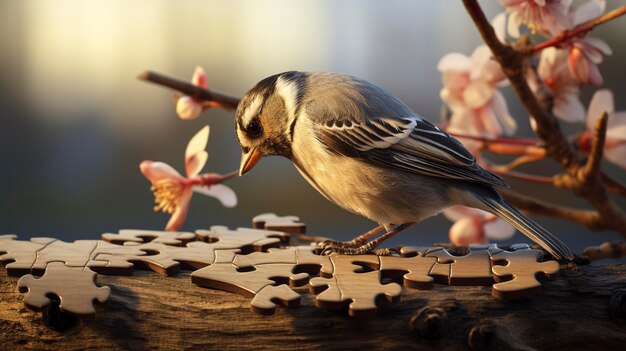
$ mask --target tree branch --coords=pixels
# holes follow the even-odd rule
[[[532,54],[540,51],[546,48],[554,46],[558,47],[563,43],[568,41],[573,38],[582,36],[584,35],[598,26],[626,14],[626,6],[622,6],[601,16],[582,23],[569,30],[565,30],[550,39],[543,42],[535,46],[531,50],[527,51]]]
[[[564,206],[560,206],[509,190],[500,190],[500,192],[506,200],[521,210],[529,214],[552,217],[571,221],[594,231],[601,231],[611,229],[606,226],[597,211],[587,210],[582,210]]]
[[[492,51],[495,60],[499,63],[517,95],[520,100],[537,124],[536,133],[544,142],[549,155],[562,165],[565,171],[562,175],[555,177],[555,185],[560,185],[571,190],[577,195],[586,199],[596,210],[591,218],[589,213],[579,213],[580,218],[573,217],[569,219],[589,227],[615,230],[626,237],[626,216],[608,197],[607,189],[603,182],[600,167],[606,132],[606,115],[598,121],[594,135],[594,145],[586,163],[583,163],[572,144],[568,140],[563,133],[556,118],[541,104],[530,88],[524,74],[524,68],[527,63],[525,53],[502,43],[498,40],[493,29],[477,1],[478,0],[463,0],[464,5],[472,18],[484,41]],[[594,223],[586,223],[592,218]],[[596,216],[600,223],[595,223]]]
[[[180,92],[197,100],[213,102],[217,102],[222,107],[228,110],[235,110],[240,100],[240,99],[194,85],[188,82],[151,71],[147,71],[136,77],[140,80],[151,82],[155,84],[167,87]]]
[[[619,259],[626,256],[626,242],[622,241],[616,241],[614,242],[606,242],[598,246],[593,246],[585,248],[582,252],[580,256],[585,256],[590,262],[599,260],[604,259]]]

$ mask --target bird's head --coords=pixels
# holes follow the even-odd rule
[[[246,94],[239,104],[236,113],[235,129],[237,138],[242,149],[242,155],[240,169],[240,175],[247,173],[263,156],[278,155],[290,158],[293,130],[299,109],[306,73],[298,72],[286,72],[266,78],[261,81]]]

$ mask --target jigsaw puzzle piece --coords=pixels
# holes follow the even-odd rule
[[[281,243],[288,244],[290,235],[283,232],[246,228],[239,228],[232,230],[224,226],[213,226],[208,230],[200,230],[196,231],[197,239],[203,241],[216,244],[216,249],[240,249],[244,252],[261,251],[265,251],[270,248],[275,247],[280,247]]]
[[[188,232],[177,232],[161,231],[145,230],[123,229],[118,234],[108,233],[102,234],[101,239],[119,245],[137,245],[148,242],[157,244],[161,244],[175,246],[183,246],[187,243],[196,240],[196,234]]]
[[[304,234],[306,231],[306,225],[300,222],[299,216],[278,216],[273,213],[265,213],[255,216],[252,221],[253,228],[258,229],[263,229],[273,231],[278,231],[293,234]]]
[[[312,278],[309,283],[311,292],[317,294],[315,301],[316,307],[335,310],[341,309],[348,305],[349,315],[353,317],[367,317],[375,315],[377,311],[376,303],[379,297],[384,297],[389,302],[398,302],[402,290],[398,283],[381,284],[381,271],[377,270],[363,273],[360,264],[370,267],[380,266],[379,256],[371,255],[330,255],[333,270],[331,277],[320,277]]]
[[[297,266],[297,270],[311,274],[318,274],[321,268],[330,275],[332,271],[332,267],[328,256],[322,256],[315,253],[316,246],[293,246],[284,248],[272,248],[265,252],[255,252],[245,255],[237,255],[233,262],[237,267],[241,268],[264,264],[273,264],[278,263],[293,264]]]
[[[515,251],[504,251],[492,256],[495,265],[491,268],[494,274],[494,278],[498,283],[494,284],[492,288],[492,295],[497,298],[512,300],[522,299],[538,293],[541,289],[541,284],[537,279],[538,274],[550,279],[555,279],[560,270],[559,262],[553,261],[539,262],[543,255],[542,251],[536,250],[531,250],[523,247]],[[502,262],[506,262],[506,265],[497,265]]]
[[[141,250],[139,245],[116,245],[106,241],[100,240],[91,255],[89,262],[87,263],[87,267],[100,274],[115,275],[131,275],[134,268],[134,264],[128,261],[128,257],[142,256],[146,254],[146,252]]]
[[[57,240],[52,238],[33,238],[29,241],[15,240],[15,238],[6,237],[2,240],[0,240],[0,262],[6,267],[8,275],[15,277],[30,273],[33,266],[37,258],[37,253],[48,245]]]
[[[439,282],[444,282],[446,272],[448,272],[448,279],[447,284],[452,285],[482,285],[487,286],[492,284],[493,280],[491,272],[491,256],[489,250],[479,249],[471,249],[467,255],[461,256],[455,256],[443,249],[430,251],[424,255],[427,257],[437,257],[437,263],[431,271],[431,275]]]
[[[92,316],[96,313],[93,304],[96,301],[103,304],[107,302],[110,296],[110,289],[107,287],[96,287],[96,274],[87,268],[73,267],[69,267],[61,262],[53,262],[48,264],[45,270],[45,274],[40,278],[36,278],[32,275],[26,275],[19,279],[18,286],[21,293],[27,292],[24,302],[27,306],[35,310],[40,310],[51,302],[47,296],[52,293],[60,298],[60,309],[64,312],[85,317]]]
[[[288,286],[283,284],[277,286],[269,285],[262,288],[253,298],[251,304],[251,308],[254,312],[265,315],[270,315],[275,312],[276,304],[279,303],[288,308],[295,308],[299,306],[301,297],[298,293],[294,291]]]
[[[434,279],[429,275],[438,258],[432,257],[415,256],[411,257],[381,256],[380,259],[380,271],[382,271],[383,276],[396,279],[402,277],[404,286],[417,289],[431,289],[433,285]]]
[[[64,262],[65,265],[69,267],[85,267],[89,260],[98,243],[98,240],[77,240],[73,242],[66,242],[59,240],[55,240],[42,249],[37,252],[37,258],[31,269],[32,272],[37,275],[41,275],[46,269],[49,263],[54,262]]]
[[[275,304],[271,301],[280,301],[288,307],[297,306],[301,296],[296,293],[286,293],[286,289],[291,290],[286,284],[284,289],[276,287],[265,290],[266,287],[289,283],[290,286],[302,286],[308,281],[309,275],[305,273],[293,273],[294,264],[270,264],[254,266],[252,271],[240,272],[233,263],[221,263],[208,266],[192,273],[191,277],[194,284],[205,287],[237,293],[249,297],[255,297],[252,302],[251,309],[262,314],[274,314]],[[255,296],[265,289],[260,297]]]

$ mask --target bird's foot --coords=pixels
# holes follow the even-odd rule
[[[395,254],[399,254],[399,250],[392,248],[375,249],[370,245],[366,244],[358,247],[350,247],[328,246],[322,248],[321,255],[327,256],[334,253],[336,254],[351,255],[360,255],[369,254],[381,256],[391,256]]]
[[[345,242],[338,241],[332,240],[326,240],[318,243],[318,248],[322,249],[322,251],[329,248],[347,249],[348,248],[358,248],[366,244],[366,240],[361,240],[358,238]]]

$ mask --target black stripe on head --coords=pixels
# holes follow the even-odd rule
[[[237,111],[237,124],[242,128],[246,128],[243,125],[243,112],[246,111],[256,96],[261,96],[264,101],[275,91],[276,82],[280,74],[277,74],[266,78],[257,83],[254,87],[247,92],[244,98],[239,105]]]

